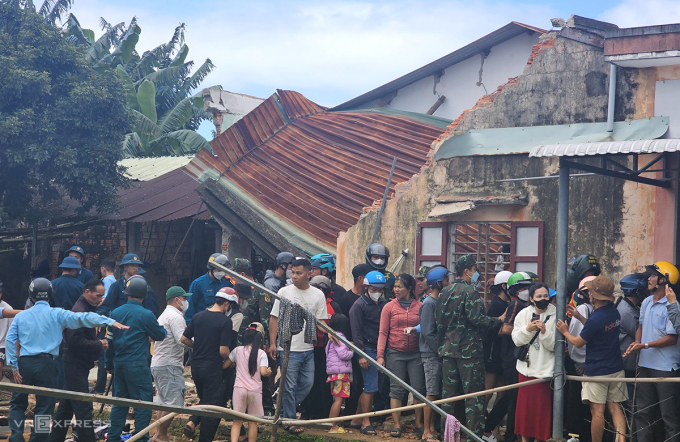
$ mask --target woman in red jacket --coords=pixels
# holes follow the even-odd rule
[[[419,322],[419,311],[422,304],[415,297],[415,280],[410,274],[401,274],[396,279],[394,287],[394,298],[386,304],[381,313],[379,337],[377,347],[377,361],[401,379],[406,380],[407,374],[412,387],[420,393],[425,395],[425,377],[419,349],[419,337],[405,333],[406,328],[418,326]],[[402,400],[406,390],[395,382],[390,382],[390,402],[391,408],[398,408],[402,406]],[[389,434],[394,437],[401,437],[400,412],[393,412],[394,428]],[[416,409],[416,431],[422,436],[422,409]],[[414,404],[421,403],[417,399]]]

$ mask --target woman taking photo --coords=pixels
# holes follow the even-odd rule
[[[538,283],[529,287],[529,299],[530,305],[517,314],[512,332],[512,338],[519,351],[516,367],[518,372],[518,381],[522,382],[538,378],[551,378],[553,374],[554,360],[556,309],[549,301],[549,288],[544,284]],[[537,441],[545,441],[551,437],[552,407],[552,394],[550,382],[536,384],[518,388],[515,421],[515,433],[521,436],[523,442],[527,442],[533,438]],[[528,345],[527,358],[522,357],[522,346]]]
[[[406,380],[407,372],[411,386],[421,394],[425,395],[425,380],[419,347],[419,337],[407,334],[405,329],[419,325],[419,311],[422,304],[415,298],[415,280],[410,274],[401,274],[396,279],[394,286],[394,298],[386,304],[381,313],[379,336],[377,347],[377,362],[384,366],[402,380]],[[402,401],[406,390],[395,382],[390,382],[390,408],[398,408],[402,406]],[[401,437],[400,411],[392,413],[394,425],[390,435],[394,437]],[[423,413],[421,408],[415,410],[416,419],[415,424],[416,430],[421,436],[423,429],[422,422]],[[414,405],[421,402],[414,399]]]

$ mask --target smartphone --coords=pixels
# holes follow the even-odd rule
[[[531,320],[532,322],[540,319],[540,315],[535,313],[533,315],[532,313],[532,318]]]

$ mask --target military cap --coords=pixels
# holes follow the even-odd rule
[[[416,275],[416,278],[425,278],[430,268],[429,266],[421,266],[418,271]]]
[[[467,254],[460,257],[457,261],[456,266],[456,270],[459,271],[463,269],[469,269],[474,265],[477,263],[475,259],[472,255],[473,254]]]
[[[252,272],[253,269],[249,260],[244,258],[235,258],[234,261],[233,266],[233,270],[237,272],[246,272],[244,273]]]

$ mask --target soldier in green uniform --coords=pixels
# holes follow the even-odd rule
[[[263,343],[267,354],[269,346],[269,321],[274,299],[268,294],[255,287],[252,287],[252,296],[249,301],[248,305],[242,312],[244,316],[239,332],[239,345],[242,345],[242,340],[243,334],[249,325],[256,322],[261,323],[265,330]],[[270,376],[268,380],[263,380],[263,407],[266,415],[273,415],[274,411],[274,406],[271,393],[274,389],[275,376]],[[234,271],[253,281],[253,268],[249,260],[244,258],[235,258],[233,264]],[[272,369],[273,374],[277,369],[276,360],[269,358],[269,365]]]
[[[427,266],[421,266],[418,271],[414,277],[416,280],[416,288],[415,293],[421,303],[428,295],[431,289],[428,287],[426,279],[427,274],[431,267]]]
[[[486,328],[494,326],[500,327],[504,315],[499,318],[486,316],[483,300],[477,291],[470,285],[479,279],[476,262],[472,255],[468,254],[458,259],[456,266],[456,278],[452,284],[440,293],[436,307],[437,341],[439,354],[443,359],[443,380],[442,397],[447,398],[458,395],[471,393],[485,390],[485,370],[483,360],[483,352],[482,337]],[[485,396],[481,396],[465,400],[465,418],[468,428],[481,438],[483,433]],[[453,403],[442,406],[448,413],[452,413]]]

